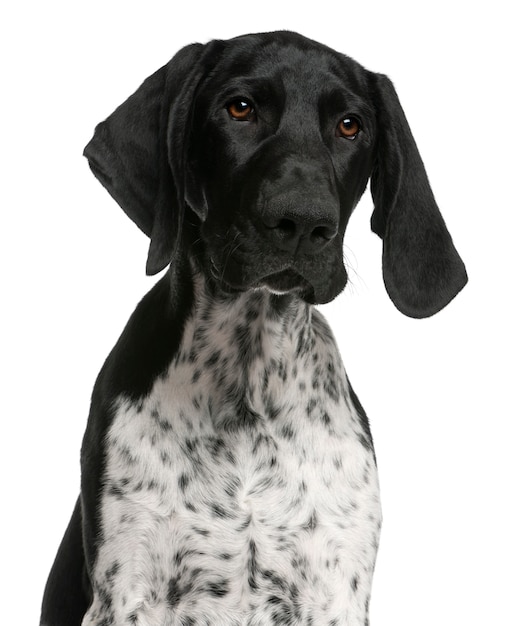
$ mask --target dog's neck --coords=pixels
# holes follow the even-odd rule
[[[233,353],[243,368],[259,358],[263,360],[286,358],[295,358],[302,348],[301,343],[307,341],[311,333],[312,307],[293,294],[277,295],[265,289],[255,289],[232,294],[224,293],[213,288],[200,273],[195,273],[193,281],[194,294],[192,311],[187,321],[182,343],[179,351],[182,356],[212,352],[215,359],[219,354]]]
[[[201,274],[194,276],[194,295],[192,311],[186,322],[181,345],[169,376],[170,380],[183,380],[183,385],[195,388],[202,384],[206,396],[211,397],[213,415],[217,415],[219,420],[229,418],[229,423],[223,426],[231,429],[256,420],[258,413],[264,414],[275,413],[282,402],[284,390],[296,384],[297,372],[305,368],[305,362],[312,359],[312,350],[315,344],[313,317],[314,308],[293,295],[276,295],[262,289],[229,295],[215,292],[205,281]],[[185,380],[183,373],[186,368],[192,373],[190,381]]]

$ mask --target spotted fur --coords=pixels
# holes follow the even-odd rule
[[[85,152],[92,170],[125,211],[151,239],[146,271],[152,274],[170,268],[140,302],[97,378],[81,452],[81,493],[49,577],[44,595],[41,626],[368,626],[370,593],[381,522],[377,469],[368,420],[346,376],[333,335],[315,305],[333,300],[347,284],[342,248],[347,221],[370,179],[375,205],[371,227],[384,239],[383,268],[387,291],[398,309],[414,318],[431,315],[447,304],[466,283],[465,270],[436,205],[421,161],[393,87],[386,77],[366,71],[355,61],[297,34],[284,32],[247,36],[185,47],[98,126]]]
[[[356,409],[333,336],[320,313],[300,300],[273,295],[263,290],[232,297],[210,298],[199,278],[194,309],[187,322],[178,354],[144,400],[137,402],[119,396],[106,440],[108,458],[102,496],[101,525],[102,539],[94,574],[94,601],[84,621],[84,626],[103,624],[174,625],[367,624],[367,609],[380,525],[380,510],[375,460],[366,421]]]

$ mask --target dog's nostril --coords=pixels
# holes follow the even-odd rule
[[[296,235],[297,227],[295,222],[287,218],[284,218],[279,221],[275,227],[285,236],[290,237]]]
[[[334,238],[337,233],[336,229],[328,225],[321,225],[314,228],[309,236],[315,241],[322,240],[329,241]]]

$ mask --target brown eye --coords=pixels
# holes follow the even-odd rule
[[[253,117],[254,113],[254,109],[251,103],[244,99],[239,98],[227,104],[227,110],[229,114],[234,120],[239,121],[249,121]]]
[[[342,119],[338,126],[338,134],[343,137],[352,140],[356,138],[361,128],[360,123],[358,119],[352,116],[349,116]]]

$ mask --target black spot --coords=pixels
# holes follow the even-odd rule
[[[270,604],[277,605],[275,604],[280,604],[284,601],[282,599],[277,596],[274,596],[272,595],[267,598],[267,602]]]
[[[358,588],[358,582],[359,584],[358,577],[356,576],[354,576],[351,580],[350,584],[353,591],[354,592],[356,592]]]
[[[262,388],[262,393],[265,393],[268,387],[270,379],[270,373],[268,368],[267,367],[264,371],[263,375]]]
[[[286,361],[282,360],[280,360],[278,364],[278,376],[282,381],[284,383],[286,382],[288,377],[287,374],[287,365]]]
[[[229,591],[229,583],[226,579],[222,579],[217,582],[212,582],[208,583],[205,589],[210,595],[217,597],[222,597],[226,595]]]
[[[163,465],[171,465],[171,458],[168,452],[163,450],[160,454],[160,459]]]
[[[249,306],[246,311],[245,318],[247,323],[249,324],[255,321],[259,316],[259,307],[257,307]]]
[[[116,575],[120,569],[120,565],[116,560],[112,565],[105,573],[105,574],[107,581],[112,582]]]
[[[369,593],[365,601],[365,611],[366,615],[365,619],[364,626],[370,626],[369,613],[369,606],[370,600],[370,596]]]
[[[252,449],[252,453],[255,455],[257,454],[261,446],[265,444],[268,444],[269,440],[268,436],[262,433],[259,433],[256,437],[254,443],[254,445]]]
[[[212,369],[218,362],[220,358],[221,354],[219,351],[215,351],[206,361],[204,365],[206,369]]]
[[[270,395],[265,399],[265,411],[266,415],[270,420],[274,420],[280,415],[281,411],[281,407],[275,405]]]
[[[335,377],[328,376],[324,381],[323,388],[328,397],[336,403],[338,403],[339,399],[339,392],[337,382]]]
[[[190,556],[194,555],[198,553],[196,551],[192,549],[182,548],[182,549],[176,552],[174,556],[174,564],[178,567],[180,567],[184,560],[187,558],[192,557]]]
[[[358,440],[364,448],[370,451],[372,450],[372,446],[370,442],[365,435],[361,433],[361,434],[358,435]]]
[[[241,430],[252,430],[261,419],[259,415],[248,406],[244,400],[241,400],[236,407],[236,413],[226,416],[221,422],[221,427],[228,432],[235,432]]]
[[[223,507],[216,503],[211,504],[211,510],[214,516],[218,517],[223,519],[232,517],[232,516],[230,512],[225,510]]]
[[[318,403],[317,399],[313,396],[308,402],[306,410],[307,416],[310,416],[316,407]]]
[[[207,442],[207,448],[213,458],[216,459],[220,453],[225,447],[225,443],[223,439],[219,437],[210,437]]]
[[[289,591],[290,597],[295,607],[296,606],[300,603],[299,602],[300,591],[296,584],[292,583],[289,588]]]
[[[195,453],[198,446],[198,438],[194,437],[196,438],[190,439],[186,438],[185,442],[185,446],[189,454],[191,454]]]
[[[156,408],[151,411],[151,416],[153,420],[163,433],[171,432],[172,426],[169,421],[165,420],[166,419],[161,418],[160,414],[157,408]]]
[[[188,593],[192,590],[192,584],[189,582],[187,582],[183,585],[181,585],[178,577],[174,577],[169,580],[168,587],[167,600],[168,604],[171,608],[175,608],[177,604],[181,601],[182,597]]]
[[[293,615],[291,609],[285,601],[277,610],[272,613],[273,623],[277,626],[292,626],[293,622]]]
[[[358,439],[365,448],[373,452],[373,442],[368,418],[358,398],[353,389],[348,379],[349,394],[352,403],[359,417],[364,431],[365,436],[362,440]]]
[[[123,460],[130,465],[135,465],[137,461],[133,454],[128,446],[121,446],[119,449],[119,453]]]
[[[232,498],[236,495],[239,484],[239,479],[235,478],[237,477],[232,477],[226,484],[225,489],[225,493],[231,497]]]
[[[282,578],[272,570],[268,569],[266,570],[262,570],[261,573],[262,577],[267,580],[275,587],[284,592],[287,588],[287,584],[283,578]]]
[[[285,424],[281,430],[281,436],[286,439],[289,440],[293,440],[295,435],[294,431],[291,425]]]
[[[225,455],[226,459],[233,465],[237,464],[236,463],[236,458],[232,451],[231,450],[227,450]]]
[[[305,329],[301,330],[298,336],[298,340],[296,350],[296,358],[300,358],[306,351],[306,338]]]
[[[124,489],[123,489],[118,485],[114,483],[111,483],[108,490],[108,494],[116,498],[117,499],[122,499],[126,493]]]
[[[257,553],[257,549],[254,540],[250,540],[249,543],[248,571],[248,583],[252,591],[256,591],[258,588],[257,578],[258,572]]]
[[[178,481],[179,488],[184,493],[190,480],[189,476],[185,473],[184,472],[179,476]]]
[[[243,357],[248,357],[251,338],[250,337],[249,327],[245,325],[239,324],[234,328],[234,342],[238,348],[239,354]]]
[[[314,510],[306,524],[303,527],[304,529],[312,531],[316,528],[318,523],[317,512]]]
[[[100,585],[98,589],[98,596],[102,609],[102,613],[107,613],[111,612],[112,606],[112,597],[110,592],[108,588],[102,585]]]

